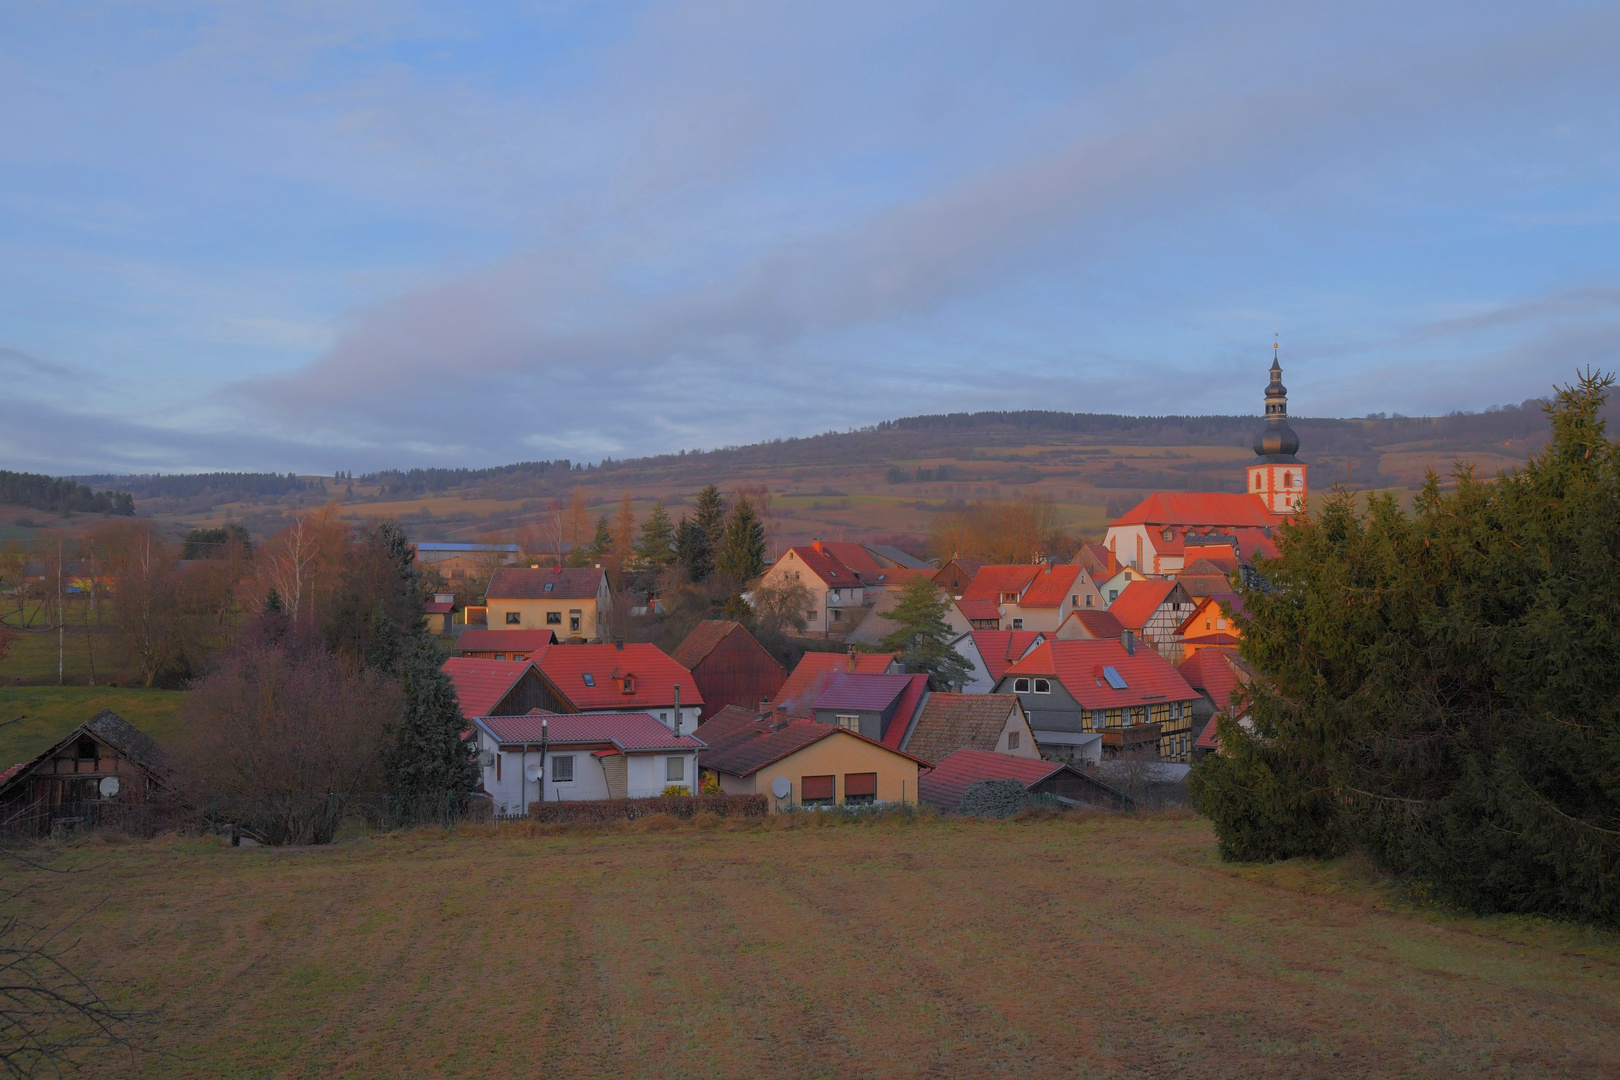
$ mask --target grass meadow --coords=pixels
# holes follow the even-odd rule
[[[0,686],[0,769],[33,758],[101,711],[109,708],[163,745],[173,745],[179,734],[178,713],[186,694],[181,691],[75,686]]]
[[[640,822],[623,828],[545,832],[526,826],[399,834],[314,849],[233,848],[208,840],[91,838],[54,852],[59,874],[6,865],[6,891],[28,887],[11,905],[37,925],[72,925],[76,963],[123,1005],[152,1010],[147,1053],[99,1055],[91,1071],[99,1077],[1181,1077],[1595,1077],[1620,1075],[1620,938],[1549,921],[1471,918],[1418,904],[1353,861],[1237,868],[1218,863],[1207,823],[1190,816],[1078,816],[994,823],[917,819],[851,825]]]

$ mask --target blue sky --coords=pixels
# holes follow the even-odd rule
[[[0,16],[0,467],[56,472],[257,469],[316,471],[632,455],[834,430],[917,413],[1004,407],[1139,413],[1257,412],[1276,332],[1296,415],[1428,414],[1539,397],[1582,365],[1620,367],[1620,9],[1611,4],[890,3],[418,4],[408,0],[106,4],[12,0]]]

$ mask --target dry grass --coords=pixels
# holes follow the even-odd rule
[[[0,769],[42,753],[81,724],[109,708],[163,745],[173,745],[179,734],[178,713],[186,694],[181,691],[79,686],[55,687],[30,686],[26,687],[0,687],[0,722],[23,716],[14,723],[0,724]]]
[[[395,1076],[700,1077],[1594,1077],[1620,1074],[1620,947],[1613,936],[1552,924],[1447,917],[1405,908],[1355,864],[1233,869],[1214,861],[1208,828],[1196,818],[1098,818],[997,823],[897,822],[824,828],[644,820],[629,828],[408,834],[316,850],[233,849],[198,840],[82,844],[60,857],[83,872],[64,876],[7,868],[8,885],[37,878],[19,902],[40,922],[81,914],[78,953],[85,968],[130,1004],[164,1009],[152,1038],[159,1055],[97,1061],[97,1076],[234,1077]]]

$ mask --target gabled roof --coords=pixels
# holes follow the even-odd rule
[[[993,599],[985,598],[969,599],[965,597],[955,602],[962,616],[970,622],[979,621],[999,621],[1001,616],[999,604]]]
[[[751,725],[762,719],[756,710],[751,710],[735,705],[728,705],[711,717],[701,722],[692,736],[703,741],[709,751],[717,753],[724,752],[737,743],[756,737],[757,729]]]
[[[494,710],[529,669],[535,667],[533,660],[515,661],[501,661],[467,657],[452,657],[443,662],[442,668],[450,677],[460,703],[463,715],[469,717],[486,716]]]
[[[944,561],[936,575],[940,574],[954,564],[960,570],[967,575],[969,579],[975,576],[985,564],[982,560],[958,557]]]
[[[559,567],[541,568],[501,567],[493,572],[486,593],[486,599],[591,599],[597,597],[606,572],[599,568],[569,568]]]
[[[1188,527],[1196,526],[1268,528],[1277,522],[1259,497],[1249,494],[1215,493],[1181,493],[1160,492],[1151,495],[1112,523],[1111,527],[1137,525]]]
[[[535,658],[544,677],[572,705],[582,711],[619,709],[634,710],[671,707],[674,700],[674,687],[679,684],[682,707],[703,705],[703,699],[690,671],[650,643],[602,644],[560,645]],[[625,692],[622,679],[633,675],[630,694]]]
[[[1009,667],[1021,658],[1045,636],[1040,631],[1010,630],[973,630],[970,635],[992,679],[999,680]]]
[[[1118,562],[1114,552],[1102,543],[1082,545],[1071,562],[1084,566],[1093,571],[1096,578],[1111,577],[1118,570]]]
[[[0,789],[30,773],[33,767],[53,757],[88,732],[158,778],[168,770],[169,759],[164,750],[152,739],[110,709],[104,709],[28,761],[14,764],[0,774]]]
[[[867,574],[880,572],[885,568],[864,545],[850,542],[818,541],[823,552],[827,552],[864,578]]]
[[[1022,594],[1024,590],[1042,570],[1042,566],[1015,564],[995,564],[982,566],[962,593],[963,599],[987,599],[998,602],[1002,593]]]
[[[1027,608],[1059,608],[1075,592],[1080,576],[1086,572],[1083,567],[1073,564],[1059,564],[1047,563],[1034,577],[1019,600],[1019,606]]]
[[[1057,678],[1082,707],[1089,710],[1118,708],[1194,699],[1198,694],[1172,666],[1151,648],[1139,644],[1130,655],[1119,640],[1046,641],[1009,669],[1006,676],[1041,675]],[[1112,668],[1126,685],[1116,689],[1107,678],[1105,668]]]
[[[964,747],[955,751],[939,761],[931,771],[918,777],[919,799],[945,811],[955,810],[967,788],[977,781],[1007,779],[1015,780],[1028,788],[1069,767],[1063,763],[1020,757]]]
[[[1152,616],[1167,599],[1176,586],[1176,581],[1163,579],[1138,579],[1130,582],[1108,609],[1109,613],[1117,619],[1121,626],[1139,633]]]
[[[675,736],[670,727],[646,713],[548,713],[535,710],[520,716],[479,717],[474,722],[501,743],[539,743],[543,734],[550,746],[609,743],[622,752],[641,752],[701,750],[705,744],[694,736]]]
[[[689,669],[694,668],[733,632],[740,630],[747,633],[740,623],[728,620],[707,620],[700,623],[684,638],[671,655],[676,662]]]
[[[699,753],[700,767],[741,777],[748,776],[808,746],[829,738],[854,738],[925,766],[927,762],[841,727],[803,719],[795,719],[781,725],[765,721],[730,721],[726,729],[714,731],[723,748],[711,748]],[[701,737],[710,724],[704,724],[697,733]]]
[[[1205,612],[1213,606],[1219,609],[1223,617],[1231,612],[1242,613],[1244,609],[1241,596],[1227,592],[1210,594],[1197,604],[1188,616],[1178,627],[1178,633],[1185,634],[1186,630],[1197,620],[1205,617]]]
[[[1198,650],[1184,661],[1178,671],[1187,683],[1207,697],[1218,711],[1228,711],[1234,707],[1233,694],[1251,675],[1251,669],[1239,656],[1236,647],[1209,646]],[[1242,711],[1241,699],[1236,705]]]
[[[456,651],[463,653],[501,652],[522,652],[532,654],[544,649],[556,640],[554,632],[550,630],[502,630],[469,627],[456,640]]]
[[[912,676],[905,674],[863,674],[833,673],[810,707],[814,709],[848,709],[857,711],[880,712],[888,710],[911,684]]]
[[[1212,751],[1219,751],[1219,742],[1217,734],[1217,718],[1212,716],[1197,739],[1194,744],[1195,748]]]
[[[965,748],[988,751],[995,751],[1010,714],[1019,707],[1016,695],[951,693],[933,693],[928,696],[901,747],[928,760],[938,761],[957,750]]]
[[[775,696],[772,705],[786,704],[792,710],[807,709],[825,683],[834,673],[849,672],[849,654],[806,652]],[[861,674],[880,674],[886,672],[896,657],[896,653],[854,653],[854,672]]]
[[[828,544],[823,543],[820,551],[811,545],[794,546],[787,549],[829,588],[848,588],[861,587],[862,583],[859,573],[836,555]]]
[[[911,674],[908,686],[903,692],[883,733],[882,742],[891,749],[900,749],[903,745],[921,704],[929,693],[930,677],[925,674]]]
[[[1110,611],[1097,609],[1078,609],[1070,613],[1056,632],[1055,637],[1062,640],[1091,638],[1096,639],[1119,639],[1124,629],[1119,621]]]

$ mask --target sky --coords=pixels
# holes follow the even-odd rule
[[[0,468],[58,473],[253,470],[306,472],[615,458],[845,430],[904,415],[988,409],[1257,415],[1275,341],[1295,416],[1430,415],[1539,398],[1583,366],[1620,367],[1620,13],[1615,4],[956,2],[417,3],[410,0],[95,3],[8,1],[0,15]]]

